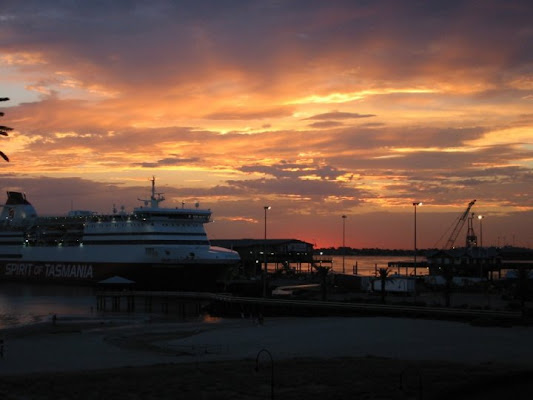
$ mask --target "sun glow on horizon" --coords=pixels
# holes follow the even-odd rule
[[[471,199],[478,198],[477,208],[494,217],[483,222],[489,235],[529,235],[533,214],[530,187],[533,168],[533,115],[531,111],[533,93],[528,50],[533,9],[524,1],[479,7],[449,4],[445,14],[433,3],[424,6],[350,2],[297,5],[282,2],[266,9],[262,1],[253,0],[245,7],[208,0],[207,5],[166,3],[165,13],[142,8],[123,13],[105,1],[86,12],[84,4],[78,10],[59,2],[36,2],[31,12],[15,1],[0,23],[0,84],[10,101],[0,103],[1,124],[15,129],[2,139],[2,149],[11,161],[2,165],[2,187],[20,187],[38,194],[48,212],[60,205],[49,199],[49,190],[106,209],[109,196],[135,198],[145,193],[147,179],[155,175],[170,200],[199,199],[203,204],[216,205],[216,223],[211,229],[219,236],[261,236],[262,205],[273,205],[268,224],[275,238],[288,232],[331,243],[338,234],[339,215],[350,215],[351,241],[410,247],[411,198],[428,205],[420,212],[421,229],[429,239],[450,214],[460,212]],[[40,35],[32,35],[27,27],[35,27],[37,15]],[[429,214],[440,214],[432,223]]]

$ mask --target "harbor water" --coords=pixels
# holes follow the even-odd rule
[[[0,282],[0,329],[37,323],[51,319],[53,315],[84,316],[90,316],[95,309],[96,300],[94,288],[83,286],[46,285],[12,282]]]
[[[52,319],[53,315],[75,317],[85,317],[96,316],[96,294],[94,288],[85,286],[44,285],[9,282],[0,282],[0,329],[36,323]],[[412,258],[406,257],[378,256],[344,256],[344,269],[346,274],[352,274],[357,263],[358,274],[366,276],[374,276],[375,268],[386,268],[389,262],[412,261]],[[323,265],[332,267],[333,271],[337,273],[343,273],[343,256],[334,256],[329,258],[331,262]],[[425,270],[419,270],[417,274],[424,274]],[[420,257],[419,262],[425,261],[424,257]]]
[[[375,276],[376,269],[383,268],[387,268],[389,262],[404,262],[413,263],[413,256],[357,256],[349,255],[345,256],[331,256],[332,263],[324,263],[323,266],[331,266],[333,271],[337,273],[353,274],[356,273],[363,276]],[[427,271],[426,268],[417,268],[417,275],[427,275]],[[426,263],[426,258],[422,256],[417,256],[417,263]],[[398,269],[393,269],[391,273],[398,273]],[[405,275],[405,270],[403,267],[400,273]],[[409,269],[409,274],[413,272],[411,266]]]

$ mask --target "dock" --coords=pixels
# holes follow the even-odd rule
[[[121,290],[110,291],[108,290],[97,291],[96,298],[96,305],[97,311],[104,312],[126,312],[130,313],[135,312],[153,313],[170,314],[186,318],[188,316],[199,315],[204,307],[208,306],[211,302],[210,293],[190,292],[145,291]]]
[[[522,313],[517,311],[508,311],[421,306],[409,305],[395,305],[364,303],[267,298],[241,297],[225,294],[198,292],[123,291],[105,291],[97,293],[97,310],[103,312],[107,311],[118,312],[133,312],[137,311],[152,312],[158,312],[183,317],[198,315],[204,310],[208,309],[213,315],[236,317],[245,315],[268,316],[390,316],[420,318],[443,319],[470,321],[478,319],[503,322],[507,323],[518,322],[522,321]]]

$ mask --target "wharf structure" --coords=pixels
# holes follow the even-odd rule
[[[497,249],[493,248],[472,247],[468,248],[457,248],[446,250],[438,250],[426,256],[428,261],[429,275],[441,275],[447,272],[459,276],[483,278],[489,278],[491,281],[496,273],[498,279],[500,279],[503,265],[500,253]]]
[[[211,244],[215,246],[223,246],[239,253],[241,260],[241,273],[246,276],[250,277],[259,276],[266,266],[267,271],[272,272],[281,270],[299,272],[305,270],[310,273],[312,265],[315,261],[313,257],[313,244],[296,239],[225,239],[223,240],[210,240]]]
[[[326,315],[351,316],[370,315],[397,316],[423,318],[461,320],[470,321],[478,319],[490,320],[511,326],[510,324],[522,322],[523,314],[517,311],[456,308],[440,307],[424,307],[404,305],[307,300],[271,298],[243,297],[224,294],[193,292],[171,292],[127,291],[121,290],[101,292],[97,293],[97,311],[102,312],[133,312],[140,311],[176,317],[185,319],[198,317],[208,311],[212,315],[216,316],[251,317],[262,323],[262,316],[313,316]]]
[[[518,277],[518,272],[524,272],[531,277],[531,272],[533,269],[533,250],[508,247],[501,248],[493,247],[466,247],[444,250],[436,250],[427,254],[428,276],[438,276],[459,277],[482,281],[489,280],[487,281],[511,282]]]

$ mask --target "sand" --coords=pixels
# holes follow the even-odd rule
[[[519,398],[520,390],[531,393],[533,386],[529,377],[533,369],[532,327],[481,327],[459,322],[398,318],[343,318],[335,317],[313,318],[268,318],[262,324],[249,319],[176,322],[143,320],[71,320],[60,317],[55,325],[50,322],[36,326],[4,331],[4,354],[0,361],[0,399],[74,398],[79,399],[150,399],[154,398],[248,399],[271,398],[271,380],[273,371],[275,397],[287,399],[368,398],[403,398],[407,395],[427,398],[495,398],[505,393],[512,393],[513,398]]]

